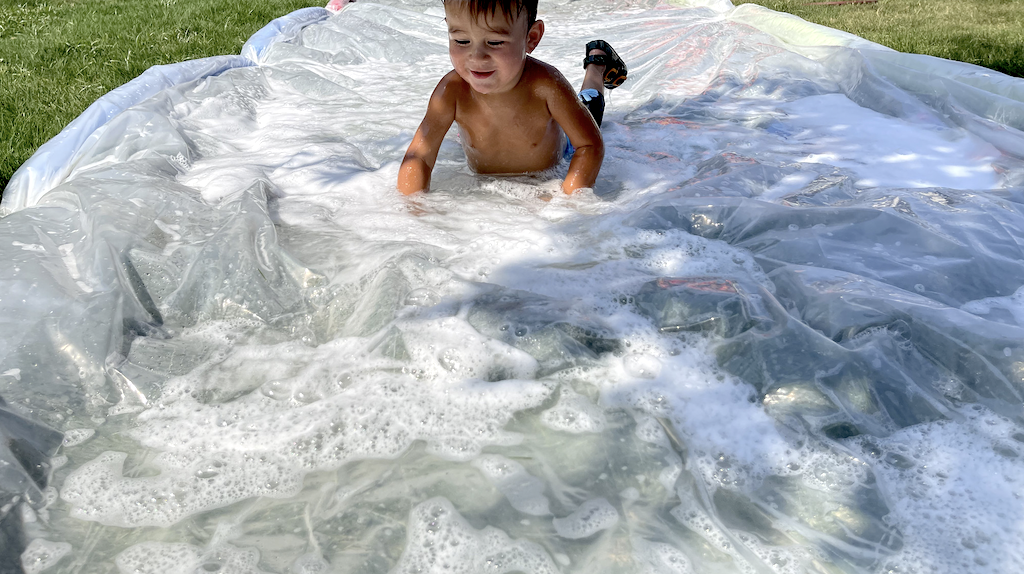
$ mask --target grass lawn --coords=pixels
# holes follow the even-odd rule
[[[1024,77],[1024,0],[880,0],[872,4],[849,4],[833,6],[808,5],[816,0],[754,0],[756,4],[778,11],[791,13],[811,22],[842,30],[903,52],[926,54],[975,64],[1018,77]],[[747,3],[751,0],[733,0],[734,4]]]
[[[221,54],[237,54],[247,37],[271,20],[301,7],[325,5],[326,0],[262,0],[256,3],[233,0],[0,0],[0,190],[5,187],[14,171],[44,142],[55,135],[99,96],[134,78],[150,66]],[[927,54],[974,63],[1024,78],[1024,0],[880,0],[874,4],[830,6],[808,6],[804,0],[757,0],[757,4],[800,16],[809,21],[844,30],[901,51]]]
[[[5,187],[14,171],[43,143],[52,137],[100,96],[138,76],[150,66],[215,55],[237,54],[250,35],[275,18],[302,7],[326,5],[326,0],[260,0],[253,3],[235,0],[0,0],[0,190]]]

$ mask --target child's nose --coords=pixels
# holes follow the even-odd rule
[[[485,45],[481,44],[477,44],[472,51],[472,57],[477,60],[481,60],[485,59],[488,55]]]

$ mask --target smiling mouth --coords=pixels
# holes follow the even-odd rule
[[[471,71],[472,74],[474,78],[482,79],[490,77],[494,72],[494,71],[479,72],[477,71]]]

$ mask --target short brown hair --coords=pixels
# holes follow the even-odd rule
[[[499,12],[514,18],[518,17],[525,9],[527,17],[527,27],[531,27],[536,20],[537,14],[538,0],[441,0],[446,7],[449,3],[463,5],[467,7],[474,18],[484,15],[490,16]]]

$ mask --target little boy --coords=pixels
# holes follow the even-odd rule
[[[600,40],[588,43],[584,64],[586,74],[579,98],[556,68],[528,56],[538,45],[544,33],[544,21],[536,20],[537,0],[443,0],[449,32],[449,52],[454,69],[442,78],[430,98],[427,111],[409,147],[399,171],[398,188],[404,195],[427,190],[440,145],[453,121],[458,124],[468,164],[476,173],[511,174],[543,171],[556,165],[566,152],[573,154],[562,189],[567,194],[581,188],[593,188],[604,157],[604,146],[599,128],[604,108],[603,89],[618,87],[626,78],[626,68],[612,47]],[[563,132],[571,145],[566,147]]]

